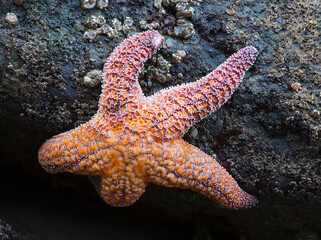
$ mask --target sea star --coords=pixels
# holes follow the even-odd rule
[[[222,206],[233,209],[248,208],[253,206],[258,202],[257,198],[244,192],[226,170],[222,167],[212,158],[193,146],[185,142],[182,137],[193,124],[211,113],[227,101],[242,79],[245,73],[255,60],[257,56],[257,49],[251,46],[243,48],[207,76],[195,82],[165,89],[149,97],[144,96],[137,80],[138,75],[143,63],[162,46],[164,39],[157,31],[148,31],[133,36],[125,40],[112,52],[105,65],[103,75],[102,93],[100,98],[98,111],[90,121],[70,131],[55,136],[44,143],[39,150],[39,161],[44,169],[50,173],[67,172],[84,175],[88,175],[100,195],[105,202],[113,206],[127,206],[135,203],[145,190],[148,183],[152,183],[169,187],[187,188],[200,193],[216,201]]]

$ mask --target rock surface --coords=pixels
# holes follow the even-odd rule
[[[137,31],[141,31],[139,21],[144,20],[151,22],[154,16],[160,24],[160,32],[166,19],[158,13],[153,1],[110,1],[106,11],[95,9],[88,11],[82,9],[78,0],[62,1],[54,0],[36,1],[24,1],[20,6],[9,0],[0,2],[0,186],[1,192],[0,209],[1,226],[5,226],[9,239],[21,239],[8,231],[12,228],[22,233],[23,239],[41,239],[54,231],[61,239],[69,239],[88,234],[99,239],[111,233],[110,239],[126,239],[126,234],[118,229],[125,227],[129,234],[138,239],[143,229],[149,233],[142,237],[163,236],[159,232],[168,232],[169,239],[233,239],[242,237],[246,239],[307,239],[310,233],[320,239],[317,230],[321,228],[321,65],[320,41],[321,21],[320,5],[319,1],[214,1],[204,0],[197,6],[193,6],[194,12],[189,19],[195,30],[195,35],[187,40],[165,34],[165,46],[159,52],[169,63],[177,50],[183,50],[188,54],[178,63],[173,63],[170,69],[173,80],[164,84],[148,80],[142,72],[140,83],[145,94],[149,95],[165,87],[192,81],[204,76],[221,63],[230,55],[246,45],[253,45],[258,48],[260,55],[238,90],[221,109],[193,127],[184,139],[208,154],[217,156],[217,160],[230,172],[243,189],[259,198],[260,202],[257,207],[244,211],[233,211],[220,208],[212,201],[191,191],[150,186],[138,203],[126,209],[112,208],[100,201],[86,177],[64,174],[52,176],[43,171],[37,161],[37,150],[44,141],[53,135],[70,129],[88,120],[97,111],[97,103],[101,89],[99,84],[92,87],[84,84],[84,77],[92,70],[102,70],[105,59],[125,36],[121,34],[115,40],[99,34],[92,43],[82,37],[86,29],[84,23],[89,16],[101,13],[109,25],[114,18],[121,20],[127,16],[132,18]],[[19,22],[14,25],[5,21],[6,13],[15,13]],[[175,7],[164,7],[166,16],[175,16]],[[77,224],[67,224],[71,221],[77,221],[83,228],[76,228]],[[293,86],[294,82],[300,85],[297,91]],[[105,231],[104,225],[112,225]]]

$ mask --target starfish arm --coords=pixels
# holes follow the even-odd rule
[[[245,73],[255,61],[258,53],[255,47],[250,46],[242,49],[230,57],[215,70],[203,78],[195,82],[181,85],[177,87],[174,87],[161,91],[150,98],[151,105],[156,115],[158,121],[155,132],[155,136],[161,138],[171,138],[184,135],[191,125],[208,115],[217,109],[228,100],[243,78]]]
[[[140,141],[135,140],[135,136],[134,138],[121,140],[119,146],[114,146],[118,149],[118,154],[114,154],[109,164],[104,169],[99,176],[91,176],[89,177],[94,186],[101,197],[106,203],[116,207],[123,207],[128,206],[136,202],[145,191],[145,188],[148,183],[148,179],[146,176],[146,159],[150,158],[151,154],[142,153],[140,150],[144,148]],[[125,151],[124,145],[129,146]]]
[[[257,204],[257,198],[244,192],[233,178],[223,167],[212,158],[193,146],[192,146],[181,139],[173,144],[172,141],[167,142],[166,145],[154,146],[154,152],[158,152],[159,156],[152,158],[148,164],[147,173],[152,183],[169,187],[187,188],[200,193],[217,202],[222,206],[227,208],[236,209],[249,208]]]
[[[45,170],[51,173],[68,172],[84,175],[98,175],[102,170],[110,161],[110,159],[116,156],[112,149],[114,145],[118,142],[112,138],[107,139],[106,135],[102,134],[94,127],[99,125],[99,115],[96,115],[91,121],[72,130],[62,134],[57,135],[45,142],[38,151],[38,158],[40,163]]]
[[[92,183],[95,187],[101,198],[108,204],[115,207],[124,207],[129,206],[136,202],[139,198],[145,191],[147,184],[143,179],[137,177],[133,171],[121,172],[123,171],[115,171],[110,175],[108,172],[104,173],[100,176],[91,176],[89,177]]]
[[[112,53],[109,57],[104,67],[103,76],[102,92],[99,104],[99,109],[103,112],[118,112],[118,109],[135,98],[144,96],[137,80],[139,71],[143,65],[145,61],[149,58],[162,46],[164,39],[157,31],[148,31],[133,36],[123,41]]]

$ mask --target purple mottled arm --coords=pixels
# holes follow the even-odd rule
[[[234,91],[239,85],[243,78],[246,72],[254,62],[258,54],[256,47],[249,46],[242,49],[230,57],[214,71],[198,81],[174,87],[161,91],[150,97],[150,100],[153,104],[153,111],[156,112],[158,123],[155,127],[159,130],[156,132],[156,136],[162,138],[171,138],[184,135],[191,125],[205,117],[217,109],[228,100]]]

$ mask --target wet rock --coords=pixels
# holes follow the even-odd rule
[[[247,45],[253,45],[259,49],[259,57],[232,98],[217,112],[200,122],[185,136],[186,140],[215,158],[224,166],[246,191],[257,196],[261,202],[257,207],[247,211],[232,211],[218,208],[216,204],[202,196],[187,190],[163,188],[151,185],[138,203],[126,210],[106,208],[106,216],[110,210],[121,216],[124,211],[133,216],[151,217],[150,225],[158,221],[179,223],[194,231],[195,238],[222,236],[222,231],[227,238],[276,239],[290,239],[303,229],[321,229],[321,132],[321,106],[320,55],[319,42],[321,13],[318,1],[305,2],[237,1],[204,1],[193,7],[195,13],[188,17],[196,32],[188,41],[174,36],[166,36],[165,47],[158,52],[170,63],[173,54],[182,49],[187,53],[183,60],[168,69],[173,79],[166,83],[149,82],[145,74],[138,80],[148,86],[143,88],[145,94],[149,95],[163,88],[193,81],[204,76],[239,49]],[[60,194],[64,196],[73,193],[80,198],[96,197],[86,178],[63,175],[51,176],[43,171],[37,161],[37,150],[47,138],[85,122],[96,112],[100,91],[98,83],[94,88],[86,86],[83,81],[85,75],[95,69],[102,70],[107,57],[125,36],[113,38],[100,34],[93,43],[82,38],[86,30],[85,20],[93,14],[99,15],[97,7],[87,12],[81,8],[78,0],[64,1],[53,0],[41,1],[24,1],[20,6],[7,1],[0,2],[0,12],[3,17],[0,26],[0,176],[4,176],[1,182],[1,189],[7,188],[11,198],[0,202],[2,206],[12,199],[22,199],[35,195],[53,204],[52,195]],[[144,26],[153,22],[159,11],[152,1],[120,1],[115,4],[110,2],[107,9],[101,13],[108,23],[117,18],[123,23],[126,17],[132,17],[130,23],[139,31],[141,21],[146,21]],[[6,13],[14,12],[20,23],[11,26],[5,20]],[[16,190],[24,182],[33,187],[20,196]],[[165,14],[175,15],[177,11],[168,6]],[[171,27],[171,18],[164,14],[164,18]],[[102,204],[98,197],[89,204]],[[291,86],[300,82],[300,89],[296,90]],[[149,26],[154,28],[165,27],[155,23]],[[148,62],[145,66],[146,71],[152,63]],[[45,210],[40,212],[40,217],[45,215]],[[164,229],[171,227],[165,224]]]

